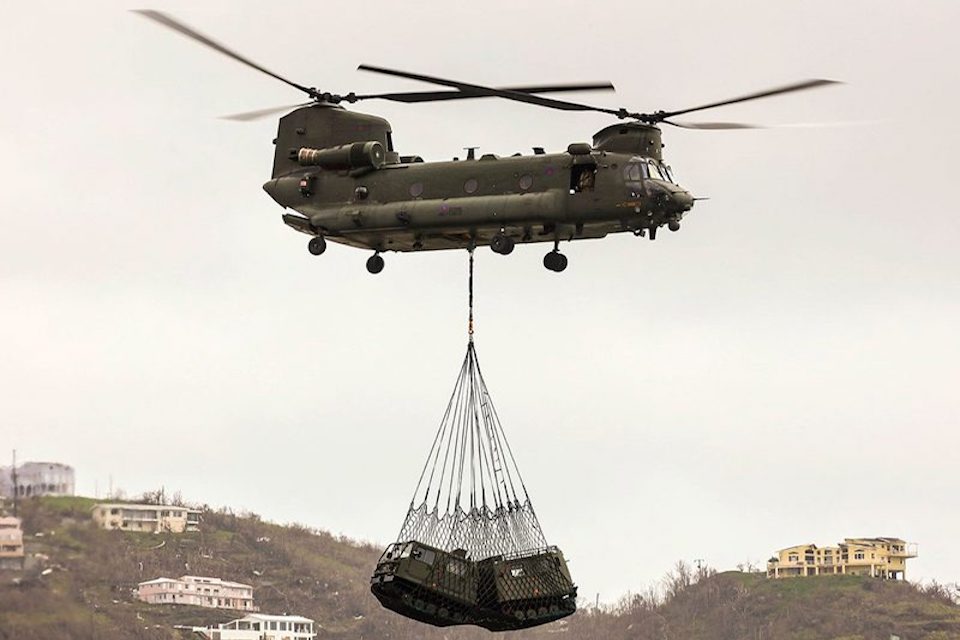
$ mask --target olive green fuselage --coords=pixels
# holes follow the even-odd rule
[[[481,158],[427,163],[415,158],[401,158],[392,151],[388,123],[370,116],[307,107],[282,119],[273,179],[263,186],[278,203],[298,213],[284,215],[284,221],[296,230],[352,246],[380,251],[404,251],[461,248],[488,244],[499,234],[518,242],[550,242],[602,237],[615,232],[651,230],[678,221],[693,203],[689,193],[671,181],[668,171],[660,162],[659,129],[632,123],[621,128],[593,145],[573,144],[566,153],[500,157],[485,154]],[[330,146],[328,134],[311,139],[309,118],[338,117],[341,129],[355,116],[366,124],[353,134],[353,140],[381,142],[386,149],[387,161],[379,166],[323,168],[297,165],[292,159],[299,148]],[[343,145],[350,137],[341,135],[332,142]],[[303,133],[288,134],[292,126]],[[294,115],[295,122],[283,122]]]

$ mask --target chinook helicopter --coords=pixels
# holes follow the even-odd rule
[[[489,247],[497,254],[509,255],[517,243],[552,243],[553,247],[543,258],[544,267],[557,273],[566,269],[568,260],[559,250],[561,242],[602,237],[626,231],[655,241],[659,227],[676,230],[697,199],[677,183],[662,157],[661,124],[690,129],[746,129],[756,125],[727,122],[678,122],[672,118],[693,112],[828,85],[836,81],[813,79],[691,108],[646,113],[592,106],[538,95],[566,91],[613,90],[611,83],[595,83],[496,88],[367,65],[357,69],[448,87],[440,91],[340,95],[297,84],[262,67],[161,11],[137,10],[142,15],[309,95],[308,103],[225,116],[235,120],[250,120],[295,108],[279,120],[272,175],[262,188],[282,207],[296,212],[282,214],[284,224],[310,237],[307,248],[313,256],[325,253],[327,240],[373,252],[365,264],[371,274],[384,270],[382,253]],[[601,112],[623,120],[594,134],[592,143],[573,143],[562,153],[547,153],[537,146],[530,155],[503,157],[485,153],[478,158],[471,147],[463,160],[425,162],[417,155],[400,155],[393,147],[391,125],[384,118],[346,110],[340,105],[372,99],[415,103],[496,97],[558,110]]]

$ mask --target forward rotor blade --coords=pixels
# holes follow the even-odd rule
[[[687,129],[710,130],[749,129],[779,129],[802,128],[831,128],[865,126],[881,124],[883,120],[842,121],[828,122],[816,122],[786,123],[767,125],[727,122],[679,122],[663,119],[663,123]]]
[[[726,100],[681,110],[666,112],[657,112],[656,116],[661,120],[683,114],[718,107],[792,92],[801,91],[833,84],[840,84],[836,81],[823,79],[812,79],[742,96]]]
[[[253,121],[267,116],[297,108],[314,104],[314,102],[309,102],[292,105],[288,105],[275,107],[221,116],[220,119],[239,121]]]
[[[495,97],[487,93],[478,93],[474,91],[464,91],[407,92],[397,93],[373,94],[356,96],[356,100],[373,99],[381,99],[398,102],[413,103],[454,100],[474,98]],[[496,88],[495,91],[505,91],[529,94],[582,91],[611,91],[615,90],[614,86],[609,83],[593,83],[558,85],[511,87]]]
[[[134,12],[165,26],[207,46],[237,61],[274,78],[311,96],[316,97],[316,90],[305,87],[289,80],[275,73],[270,71],[200,33],[169,15],[159,11],[146,9],[148,10],[134,10]]]
[[[681,128],[703,130],[721,130],[744,129],[757,129],[766,128],[765,126],[752,124],[731,122],[679,122],[667,120],[663,120],[664,123]]]
[[[457,89],[464,93],[472,94],[472,97],[493,96],[566,111],[596,111],[617,115],[618,111],[590,106],[582,104],[545,98],[531,94],[505,89],[498,89],[451,80],[366,65],[360,65],[357,69],[446,86]]]

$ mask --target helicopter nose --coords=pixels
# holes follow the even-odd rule
[[[671,198],[673,206],[678,212],[685,212],[690,210],[693,205],[694,199],[688,191],[678,191],[673,193]]]

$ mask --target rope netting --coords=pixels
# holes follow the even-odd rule
[[[476,624],[492,630],[524,628],[555,620],[575,611],[575,590],[561,552],[547,543],[480,369],[473,340],[473,255],[470,251],[468,341],[466,354],[416,487],[397,540],[385,552],[372,579],[372,591],[385,606],[407,616],[439,626],[455,624]]]

